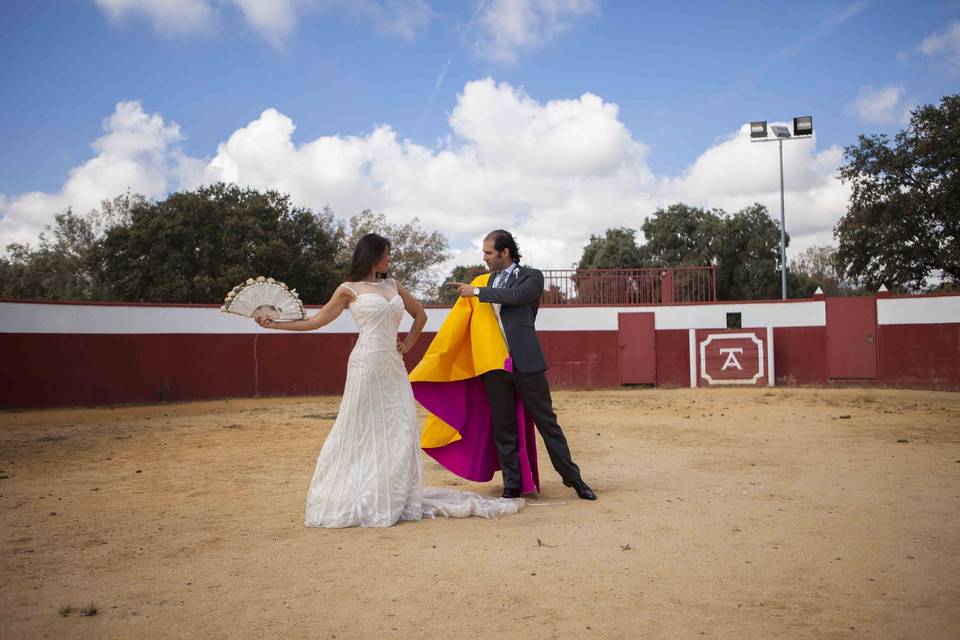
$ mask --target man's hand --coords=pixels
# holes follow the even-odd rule
[[[447,286],[456,287],[458,290],[458,295],[461,297],[474,297],[474,286],[469,284],[458,282],[452,282]]]

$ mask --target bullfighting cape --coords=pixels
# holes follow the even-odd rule
[[[501,467],[492,434],[490,406],[481,374],[498,369],[512,371],[512,360],[492,304],[480,302],[476,297],[461,298],[456,302],[419,363],[409,375],[415,399],[429,412],[421,438],[422,449],[443,466],[458,476],[477,482],[488,482]],[[540,491],[533,420],[526,415],[519,397],[515,396],[517,416],[519,458],[523,493]],[[472,286],[485,286],[491,274],[484,274],[473,279]]]

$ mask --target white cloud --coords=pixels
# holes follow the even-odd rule
[[[11,242],[35,242],[46,224],[53,224],[55,215],[70,207],[81,214],[101,205],[102,200],[111,198],[128,190],[150,197],[162,197],[173,187],[190,182],[189,176],[197,174],[204,163],[184,156],[177,146],[182,139],[178,125],[165,122],[159,114],[148,115],[138,102],[122,102],[117,104],[115,112],[103,124],[104,135],[91,144],[97,155],[72,170],[60,191],[53,193],[34,192],[11,196],[0,194],[0,248]]]
[[[921,53],[934,58],[942,58],[951,65],[955,72],[960,66],[960,21],[953,21],[944,31],[930,35],[918,46]]]
[[[481,57],[500,63],[515,63],[519,54],[540,48],[566,31],[576,19],[599,11],[599,2],[595,0],[490,0],[479,17],[479,27],[473,46],[475,53]]]
[[[377,31],[409,40],[413,39],[428,25],[432,12],[424,0],[161,0],[94,0],[103,12],[113,23],[121,23],[130,16],[139,16],[148,19],[159,33],[195,33],[209,30],[216,19],[219,6],[230,5],[239,10],[248,26],[277,48],[282,46],[285,38],[296,29],[302,14],[312,11],[337,10],[348,12],[370,21]]]
[[[275,46],[280,46],[284,38],[295,29],[298,21],[298,7],[300,3],[296,0],[271,0],[267,3],[260,0],[231,0],[242,13],[247,24]]]
[[[171,187],[225,180],[260,189],[272,188],[289,193],[296,204],[317,210],[328,203],[342,219],[369,207],[399,224],[417,216],[426,227],[447,233],[461,263],[477,263],[480,237],[497,226],[515,231],[527,262],[547,268],[566,268],[576,261],[589,237],[613,226],[641,227],[646,215],[676,201],[734,211],[759,201],[779,218],[779,174],[775,145],[750,143],[746,125],[706,150],[680,177],[654,176],[647,165],[648,148],[621,123],[617,106],[589,93],[573,99],[540,102],[508,84],[486,79],[467,83],[451,112],[449,140],[435,148],[402,139],[389,125],[379,125],[363,136],[324,135],[299,144],[293,142],[294,121],[271,108],[221,142],[212,160],[203,164],[180,155],[175,146],[180,132],[157,115],[148,116],[134,103],[121,103],[95,148],[98,156],[74,170],[60,193],[0,197],[0,241],[4,245],[19,232],[34,233],[68,203],[82,211],[128,188],[157,198]],[[836,147],[817,152],[814,140],[784,143],[787,227],[794,241],[791,251],[831,240],[831,229],[846,207],[849,191],[834,178],[843,153]]]
[[[432,14],[428,5],[422,0],[272,0],[268,2],[261,0],[229,0],[240,8],[248,24],[275,46],[281,46],[285,38],[296,29],[301,14],[316,10],[340,10],[370,21],[376,31],[411,41],[427,26]]]
[[[855,100],[844,108],[848,115],[853,115],[870,124],[884,124],[903,123],[909,115],[908,111],[909,107],[904,101],[905,89],[901,84],[889,84],[878,88],[868,85],[861,87]]]
[[[483,160],[492,165],[508,160],[517,169],[529,175],[606,175],[615,171],[626,157],[641,165],[647,148],[635,141],[618,118],[619,112],[617,105],[603,102],[598,96],[588,93],[575,100],[557,100],[541,105],[527,95],[505,83],[497,85],[491,78],[467,85],[450,117],[450,123],[455,134],[472,145]]]
[[[208,0],[94,0],[103,13],[114,23],[119,23],[131,16],[139,16],[147,18],[160,33],[189,33],[207,30],[214,13]]]
[[[489,79],[467,83],[450,118],[453,142],[437,150],[400,139],[389,126],[380,126],[366,137],[322,137],[297,147],[292,142],[293,122],[271,108],[220,146],[206,173],[206,180],[232,180],[262,188],[275,187],[292,194],[295,200],[316,208],[328,203],[344,217],[369,207],[402,221],[417,216],[428,226],[446,230],[458,245],[496,226],[509,226],[528,233],[530,238],[553,236],[549,247],[574,246],[604,221],[611,225],[636,214],[631,191],[654,181],[644,161],[646,147],[634,139],[618,119],[618,108],[589,93],[575,100],[555,101],[542,105],[510,86]]]
[[[384,2],[377,2],[373,0],[347,0],[344,4],[365,15],[371,20],[378,31],[410,41],[426,28],[433,14],[428,4],[423,0],[388,0]]]
[[[706,207],[718,207],[732,213],[756,201],[766,205],[770,215],[779,222],[780,214],[780,166],[777,145],[771,142],[750,143],[748,124],[744,124],[740,129],[702,154],[681,177],[663,179],[660,184],[661,201],[681,201]],[[849,197],[849,189],[837,180],[837,170],[843,159],[842,151],[837,145],[817,153],[815,138],[789,140],[783,144],[783,158],[786,229],[791,236],[791,251],[814,244],[832,244],[832,229],[838,218],[845,212]]]

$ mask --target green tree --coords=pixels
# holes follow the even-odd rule
[[[634,280],[627,280],[620,277],[614,278],[601,274],[591,273],[592,269],[623,269],[640,268],[644,266],[643,254],[636,241],[636,230],[622,227],[607,229],[603,236],[592,236],[583,251],[574,280],[577,300],[583,303],[610,302],[627,303],[635,300],[640,285]],[[557,289],[550,292],[550,300],[565,298]]]
[[[669,205],[666,209],[660,208],[645,220],[642,229],[646,241],[642,249],[644,262],[651,266],[703,266],[713,264],[719,252],[718,244],[723,238],[723,232],[725,212],[717,209],[708,210],[679,203]]]
[[[384,215],[366,210],[350,218],[348,237],[340,253],[340,261],[348,265],[355,247],[360,238],[369,233],[376,233],[391,240],[391,276],[403,285],[425,299],[436,299],[440,294],[437,290],[436,283],[440,276],[438,266],[449,258],[449,242],[445,235],[437,231],[427,232],[420,224],[419,220],[415,218],[404,224],[390,224]]]
[[[451,282],[464,282],[469,283],[478,275],[487,271],[485,264],[476,264],[474,265],[456,265],[451,272],[443,281],[439,287],[436,295],[434,301],[440,304],[447,304],[452,305],[456,300],[458,296],[457,292],[454,288],[449,286]]]
[[[588,243],[584,248],[581,258],[577,266],[578,269],[638,268],[645,266],[643,254],[636,241],[636,230],[622,227],[607,229],[603,236],[591,235]]]
[[[929,278],[939,276],[947,282],[960,283],[960,94],[944,97],[938,106],[928,105],[912,110],[909,125],[891,140],[885,135],[860,135],[858,144],[845,148],[845,164],[840,167],[840,179],[852,186],[849,208],[834,229],[839,245],[838,258],[847,276],[860,281],[872,290],[884,284],[893,289],[920,290],[926,288]]]
[[[40,234],[38,247],[34,250],[30,245],[14,243],[7,246],[9,257],[4,262],[0,293],[3,297],[57,300],[89,300],[96,285],[96,271],[92,267],[91,258],[94,246],[94,233],[89,220],[68,210],[56,215],[54,226],[47,225],[44,232]]]
[[[636,246],[635,231],[628,229],[608,229],[604,237],[592,236],[581,257],[579,268],[613,268],[632,267],[663,268],[689,266],[717,266],[717,299],[765,299],[778,297],[780,293],[780,278],[779,225],[771,219],[763,205],[753,204],[731,215],[720,209],[707,210],[679,203],[658,210],[646,219],[642,227],[646,242],[640,247]],[[631,301],[635,299],[634,292],[649,290],[649,284],[638,282],[624,291],[601,291],[605,299]],[[592,295],[596,299],[597,283],[578,276],[578,296],[586,301]],[[674,278],[673,287],[676,296],[690,290],[696,275],[681,275]],[[808,287],[804,279],[798,275],[793,281],[804,293]]]
[[[729,216],[723,214],[719,237],[716,247],[717,283],[717,299],[730,300],[772,299],[780,297],[781,291],[779,242],[780,238],[779,224],[770,217],[764,204],[753,204]],[[789,235],[785,241],[789,247]]]
[[[646,219],[642,227],[646,241],[641,249],[645,263],[652,267],[706,266],[716,264],[725,222],[723,210],[709,210],[680,203],[676,203],[656,211]],[[670,283],[673,299],[677,301],[691,301],[694,291],[699,291],[702,285],[698,274],[687,272],[675,272]],[[650,283],[644,288],[656,287],[657,283]],[[668,282],[663,282],[661,286],[666,287]]]
[[[12,243],[6,247],[9,257],[0,260],[0,296],[56,300],[100,300],[104,294],[104,285],[97,261],[97,244],[107,229],[123,223],[128,217],[130,208],[144,199],[128,192],[111,200],[104,200],[99,208],[82,215],[75,214],[70,208],[55,216],[55,225],[46,225],[38,240],[36,249],[27,244]]]
[[[839,296],[858,295],[864,292],[862,288],[857,287],[855,283],[844,277],[843,268],[838,263],[838,250],[835,246],[820,245],[809,247],[792,258],[788,272],[788,280],[791,295],[795,297],[810,297],[819,286],[825,295],[833,297]],[[796,280],[789,280],[792,276]]]
[[[100,237],[109,229],[116,226],[127,225],[130,221],[132,212],[135,208],[147,205],[147,200],[141,195],[128,191],[110,200],[102,200],[100,208],[90,211],[86,216],[90,223],[95,236]]]
[[[104,282],[108,284],[107,299],[183,303],[219,303],[230,288],[249,277],[260,275],[271,276],[297,289],[307,303],[325,302],[340,281],[344,266],[337,259],[343,243],[343,231],[327,210],[316,215],[309,210],[292,206],[289,196],[273,191],[263,193],[233,185],[218,183],[191,191],[177,192],[156,203],[139,202],[130,209],[127,223],[113,226],[106,232],[98,250],[98,258]]]

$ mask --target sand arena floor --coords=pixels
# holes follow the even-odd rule
[[[319,450],[337,411],[339,397],[237,400],[170,405],[0,413],[0,508],[2,563],[0,638],[19,638],[885,638],[954,639],[960,637],[960,394],[896,390],[732,389],[556,392],[555,402],[576,460],[601,498],[595,503],[581,501],[561,484],[540,447],[543,493],[519,514],[498,519],[430,520],[381,529],[316,530],[302,527],[305,491]],[[500,484],[477,485],[455,479],[426,457],[427,483],[498,493]],[[96,615],[79,615],[92,602]]]

